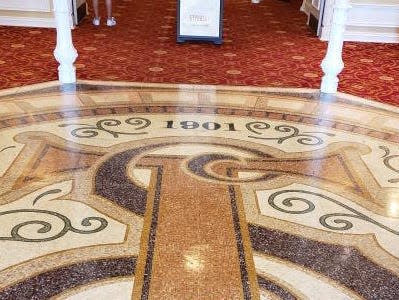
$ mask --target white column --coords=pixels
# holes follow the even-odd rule
[[[54,51],[54,55],[56,59],[60,64],[58,68],[59,81],[63,84],[72,83],[76,83],[76,69],[74,65],[73,65],[78,55],[76,50],[73,45],[72,39],[71,26],[71,0],[53,0],[57,34],[57,43],[56,47]]]
[[[348,0],[335,0],[330,35],[328,44],[327,53],[321,64],[324,75],[322,79],[321,88],[321,93],[336,93],[338,88],[338,74],[343,70],[344,66],[342,58],[342,53],[344,37],[345,26],[347,17],[347,12],[350,7]]]

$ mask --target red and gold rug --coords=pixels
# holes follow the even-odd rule
[[[78,79],[166,83],[183,83],[318,88],[320,83],[322,73],[319,65],[325,54],[326,44],[317,39],[306,25],[306,16],[299,12],[299,1],[286,2],[275,0],[264,1],[258,5],[251,4],[249,0],[225,0],[224,42],[222,46],[190,43],[179,45],[175,43],[176,13],[176,0],[137,1],[126,0],[114,2],[114,14],[118,22],[117,27],[109,28],[103,25],[98,28],[92,26],[89,17],[73,33],[75,46],[80,54],[76,64]],[[57,65],[52,56],[55,40],[55,31],[51,29],[44,29],[0,27],[0,62],[2,71],[0,75],[0,89],[53,80],[57,78]],[[396,83],[399,76],[399,45],[390,44],[346,43],[344,53],[345,69],[341,76],[340,91],[392,104],[399,105],[399,88]]]

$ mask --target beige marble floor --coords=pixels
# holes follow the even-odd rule
[[[214,86],[137,84],[81,81],[77,86],[60,88],[55,82],[0,92],[0,299],[238,299],[399,299],[399,112],[397,108],[341,94],[334,97],[319,94],[314,90]]]

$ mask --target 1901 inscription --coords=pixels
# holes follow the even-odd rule
[[[221,123],[210,121],[205,122],[201,121],[185,120],[181,121],[167,120],[162,128],[176,130],[180,129],[187,130],[223,131],[234,132],[243,130],[248,132],[248,138],[260,140],[276,141],[279,145],[290,140],[305,146],[315,146],[322,145],[328,137],[334,137],[335,133],[319,131],[321,132],[312,131],[310,132],[300,130],[298,127],[287,124],[281,124],[275,125],[262,121],[254,121],[246,123],[241,130],[233,123]],[[70,134],[77,138],[96,138],[100,133],[111,135],[116,138],[122,135],[144,135],[149,134],[149,129],[153,124],[151,120],[141,117],[130,117],[122,121],[118,119],[103,119],[97,120],[95,124],[87,124],[75,123],[59,124],[58,127],[72,127]]]
[[[192,129],[203,128],[207,130],[211,130],[212,131],[222,129],[226,131],[236,131],[234,123],[224,123],[222,124],[214,122],[207,122],[201,123],[194,121],[186,121],[176,122],[172,120],[166,121],[167,125],[166,126],[167,129]]]

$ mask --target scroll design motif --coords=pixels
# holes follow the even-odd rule
[[[10,146],[0,149],[0,152],[2,152],[9,149],[16,148],[16,146]]]
[[[322,194],[314,192],[302,190],[284,190],[273,193],[268,199],[269,205],[280,212],[291,214],[305,214],[314,211],[316,207],[315,203],[306,198],[306,195],[316,196],[321,200],[327,200],[343,208],[349,212],[347,213],[331,213],[323,215],[319,218],[319,221],[322,226],[328,229],[336,231],[343,231],[351,229],[354,225],[349,219],[358,219],[370,223],[396,235],[399,235],[399,231],[393,229],[375,220],[360,212],[337,200]],[[291,197],[283,194],[296,193],[297,195]]]
[[[0,213],[0,218],[3,216],[10,215],[21,216],[21,214],[25,214],[27,216],[31,215],[36,219],[22,222],[12,227],[10,232],[10,236],[0,236],[0,241],[36,242],[45,242],[55,240],[62,237],[69,232],[73,232],[79,234],[91,234],[99,232],[106,228],[109,222],[105,219],[100,217],[86,217],[81,221],[81,225],[87,229],[79,229],[73,226],[71,220],[66,216],[54,211],[39,209],[17,209],[1,212]],[[39,229],[35,230],[39,234],[49,234],[53,229],[53,225],[49,220],[45,220],[38,218],[38,215],[55,218],[53,220],[63,221],[64,226],[59,230],[58,230],[49,236],[43,237],[28,237],[21,232],[29,228],[35,229],[39,225]],[[33,202],[34,206],[39,199],[48,195],[61,192],[61,189],[53,189],[45,192],[36,197]],[[98,223],[97,227],[92,223]]]
[[[302,145],[311,146],[315,146],[323,144],[324,142],[323,138],[317,135],[335,136],[335,134],[326,132],[302,132],[296,127],[289,125],[278,125],[273,128],[276,132],[289,134],[282,137],[273,138],[269,137],[264,137],[265,131],[270,129],[271,125],[265,122],[258,121],[254,122],[246,123],[246,129],[258,136],[252,135],[247,136],[250,138],[266,140],[276,140],[279,145],[286,141],[290,139],[296,139],[296,142]]]
[[[115,138],[117,138],[121,135],[133,135],[148,134],[148,132],[124,132],[112,130],[111,131],[110,127],[117,127],[123,124],[121,121],[116,119],[104,119],[97,121],[95,125],[85,124],[80,123],[64,124],[60,124],[59,127],[82,126],[74,129],[71,131],[71,135],[78,138],[92,138],[98,136],[99,132],[102,132],[110,134]],[[133,126],[133,130],[138,131],[146,128],[151,125],[151,121],[145,118],[137,117],[132,117],[125,120],[124,123]]]
[[[399,174],[399,169],[393,166],[392,164],[392,160],[398,158],[399,158],[399,155],[391,155],[391,152],[389,148],[385,146],[379,146],[379,148],[385,152],[384,156],[381,157],[383,160],[384,165],[389,169]],[[394,178],[396,179],[389,179],[388,182],[393,183],[397,183],[399,182],[399,178]]]

